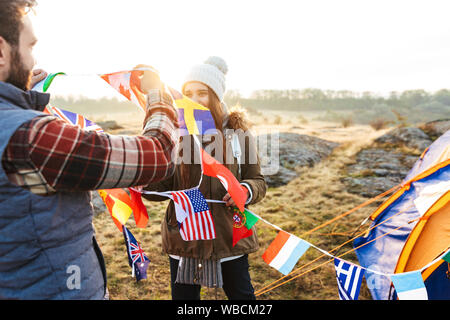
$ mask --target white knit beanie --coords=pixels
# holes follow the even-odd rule
[[[212,89],[215,93],[220,101],[223,102],[224,94],[226,90],[225,77],[228,71],[228,67],[225,61],[221,58],[217,56],[211,56],[202,64],[193,67],[185,78],[183,85],[183,88],[189,82],[195,81],[200,82],[206,85]]]

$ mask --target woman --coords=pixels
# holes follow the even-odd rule
[[[227,203],[208,203],[215,226],[216,238],[211,240],[185,241],[181,239],[173,201],[169,203],[162,225],[162,250],[170,256],[172,299],[200,299],[201,285],[212,287],[223,287],[228,299],[250,300],[255,299],[254,292],[249,273],[248,254],[258,250],[258,242],[255,229],[252,227],[253,235],[239,240],[233,247],[233,228],[241,226],[236,218],[235,204],[218,179],[203,175],[199,189],[206,199],[221,200]],[[266,191],[266,184],[261,172],[254,138],[248,135],[248,124],[241,109],[236,109],[229,112],[223,101],[225,89],[225,76],[227,72],[227,66],[224,60],[218,57],[210,57],[203,64],[193,67],[186,79],[182,88],[183,94],[210,110],[219,133],[212,135],[205,135],[200,138],[203,147],[208,153],[211,146],[217,146],[211,155],[228,168],[245,188],[247,195],[247,204],[253,204],[262,200]],[[148,186],[144,190],[155,191],[183,190],[197,186],[201,177],[201,166],[187,161],[178,164],[173,178]],[[191,136],[184,136],[181,142],[181,152],[190,153],[199,152]],[[152,201],[166,200],[167,198],[144,194],[145,198]],[[241,149],[242,157],[238,156]],[[235,132],[241,135],[231,134]]]

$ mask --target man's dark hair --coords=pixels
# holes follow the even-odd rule
[[[0,0],[0,36],[7,41],[10,45],[14,46],[18,46],[20,33],[23,27],[22,19],[25,14],[36,5],[36,0]]]

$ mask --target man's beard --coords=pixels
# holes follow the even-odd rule
[[[12,46],[11,55],[11,62],[9,75],[5,82],[11,84],[24,91],[30,90],[29,85],[30,87],[31,78],[32,74],[32,70],[27,70],[25,66],[22,61],[18,48]]]

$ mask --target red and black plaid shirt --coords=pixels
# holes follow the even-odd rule
[[[59,191],[83,191],[144,185],[161,180],[173,174],[175,166],[175,159],[171,156],[177,154],[178,142],[179,138],[177,129],[176,112],[172,106],[161,103],[149,107],[148,110],[157,110],[147,115],[143,136],[119,136],[91,131],[87,131],[66,123],[52,116],[40,116],[25,123],[14,133],[4,153],[2,160],[2,165],[11,182],[28,189],[35,194],[46,195]]]

